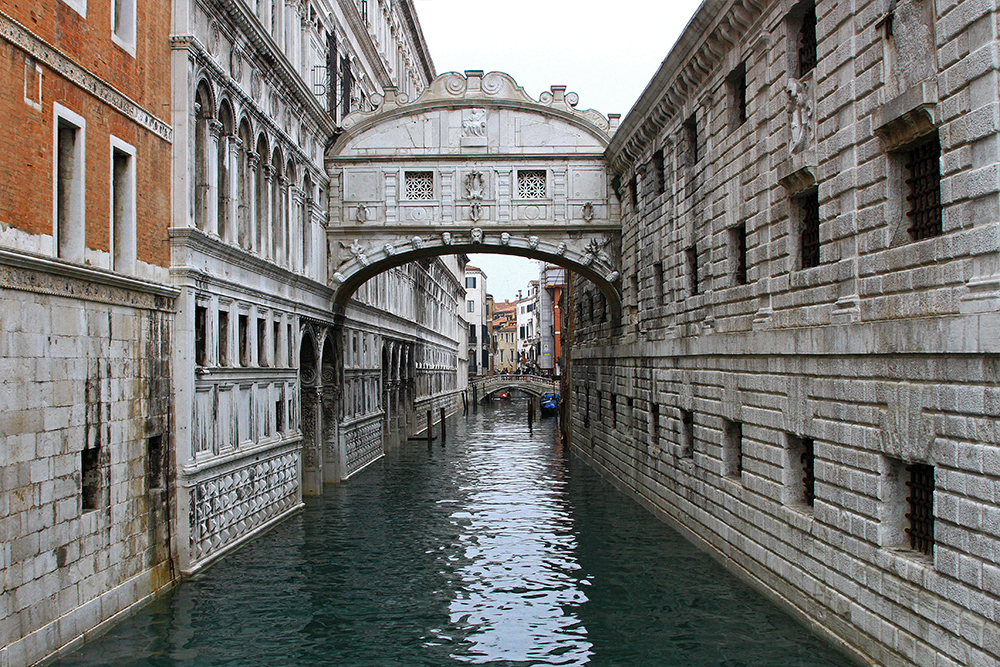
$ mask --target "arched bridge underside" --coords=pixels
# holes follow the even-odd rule
[[[332,284],[336,289],[335,303],[344,304],[361,284],[382,271],[423,257],[468,253],[494,253],[525,256],[558,264],[585,276],[599,287],[613,310],[620,310],[620,213],[603,155],[615,126],[597,111],[577,111],[576,96],[558,85],[535,101],[506,74],[473,72],[442,74],[413,102],[389,88],[373,112],[353,113],[344,120],[344,131],[327,153],[326,165],[331,180],[329,240]]]
[[[538,376],[526,375],[495,375],[470,381],[470,387],[474,387],[479,395],[484,397],[503,390],[512,389],[520,390],[535,396],[542,396],[546,394],[559,392],[556,384],[550,379]]]

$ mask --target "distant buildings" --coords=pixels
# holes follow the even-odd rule
[[[486,375],[491,369],[490,360],[492,341],[488,298],[490,302],[493,298],[486,293],[487,276],[480,268],[466,264],[464,276],[466,299],[463,315],[468,328],[468,377]]]

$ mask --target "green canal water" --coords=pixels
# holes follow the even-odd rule
[[[813,635],[562,450],[557,442],[555,418],[544,418],[528,430],[524,397],[449,419],[447,443],[409,442],[343,485],[327,486],[325,497],[306,500],[306,510],[154,602],[101,637],[57,663],[60,667],[283,666],[405,667],[473,664],[512,667],[543,665],[730,667],[841,667],[854,664]]]

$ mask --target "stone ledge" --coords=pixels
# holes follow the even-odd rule
[[[881,138],[886,149],[890,151],[899,150],[919,139],[937,130],[936,109],[938,94],[936,82],[928,80],[921,83],[875,109],[872,115],[875,134]]]

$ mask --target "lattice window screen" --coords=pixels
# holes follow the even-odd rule
[[[433,199],[433,172],[406,172],[405,177],[405,195],[407,200],[423,200],[425,201]]]
[[[544,199],[546,196],[546,172],[543,170],[525,170],[518,172],[518,197],[522,199]]]

